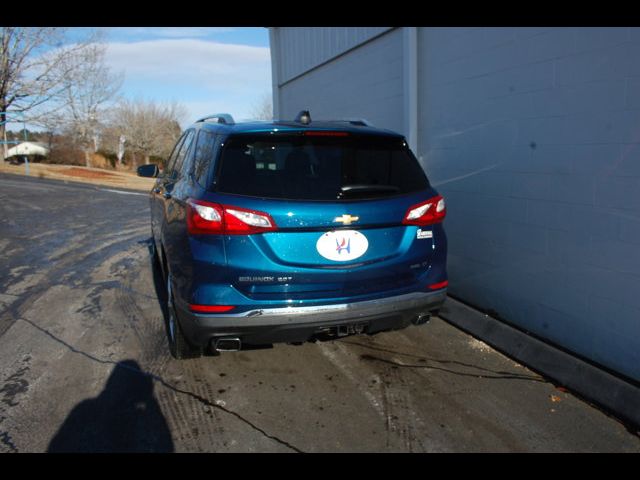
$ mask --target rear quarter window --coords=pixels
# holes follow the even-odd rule
[[[171,178],[176,179],[182,175],[183,175],[183,165],[190,151],[193,140],[195,134],[194,130],[188,130],[185,134],[185,138],[180,147],[172,167],[170,166],[169,170],[169,174]]]
[[[201,186],[206,188],[207,184],[207,179],[209,172],[209,168],[214,159],[217,137],[216,133],[205,130],[200,130],[197,137],[194,158],[193,179]]]

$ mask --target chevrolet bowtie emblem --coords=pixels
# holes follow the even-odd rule
[[[342,216],[334,218],[333,222],[340,222],[344,224],[344,225],[348,225],[359,220],[359,216],[352,216],[348,214],[343,214]]]

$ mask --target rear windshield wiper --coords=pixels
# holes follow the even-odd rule
[[[360,184],[353,184],[351,185],[346,185],[342,186],[337,196],[339,198],[365,196],[365,197],[377,194],[391,195],[399,192],[399,187],[390,185]]]

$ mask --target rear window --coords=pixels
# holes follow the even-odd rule
[[[377,198],[406,194],[428,188],[428,181],[424,172],[401,138],[382,136],[341,134],[346,136],[271,135],[237,135],[227,138],[218,164],[216,190],[222,193],[259,197],[301,200],[344,200]]]

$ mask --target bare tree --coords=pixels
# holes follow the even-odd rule
[[[92,44],[64,60],[68,65],[69,74],[66,81],[68,83],[63,100],[63,110],[64,122],[78,144],[84,152],[86,166],[90,166],[90,152],[98,151],[99,131],[100,127],[103,123],[104,105],[114,98],[122,84],[124,74],[113,74],[105,64],[104,60],[106,46],[98,44]]]
[[[186,109],[181,105],[175,102],[167,104],[163,104],[150,100],[131,100],[123,99],[112,112],[112,129],[117,131],[126,138],[127,149],[144,157],[145,163],[149,163],[150,156],[156,156],[166,158],[169,154],[181,132],[180,122],[186,115]]]
[[[55,27],[0,27],[0,138],[6,141],[6,124],[8,111],[30,114],[40,107],[49,104],[55,109],[61,105],[49,101],[64,93],[68,86],[69,65],[64,60],[85,48],[88,43],[82,42],[64,46],[66,29]],[[40,116],[47,113],[45,109],[40,109]],[[5,143],[3,159],[5,158],[7,148]]]
[[[272,98],[271,93],[264,93],[253,106],[251,112],[252,117],[257,120],[273,120],[273,111]]]

